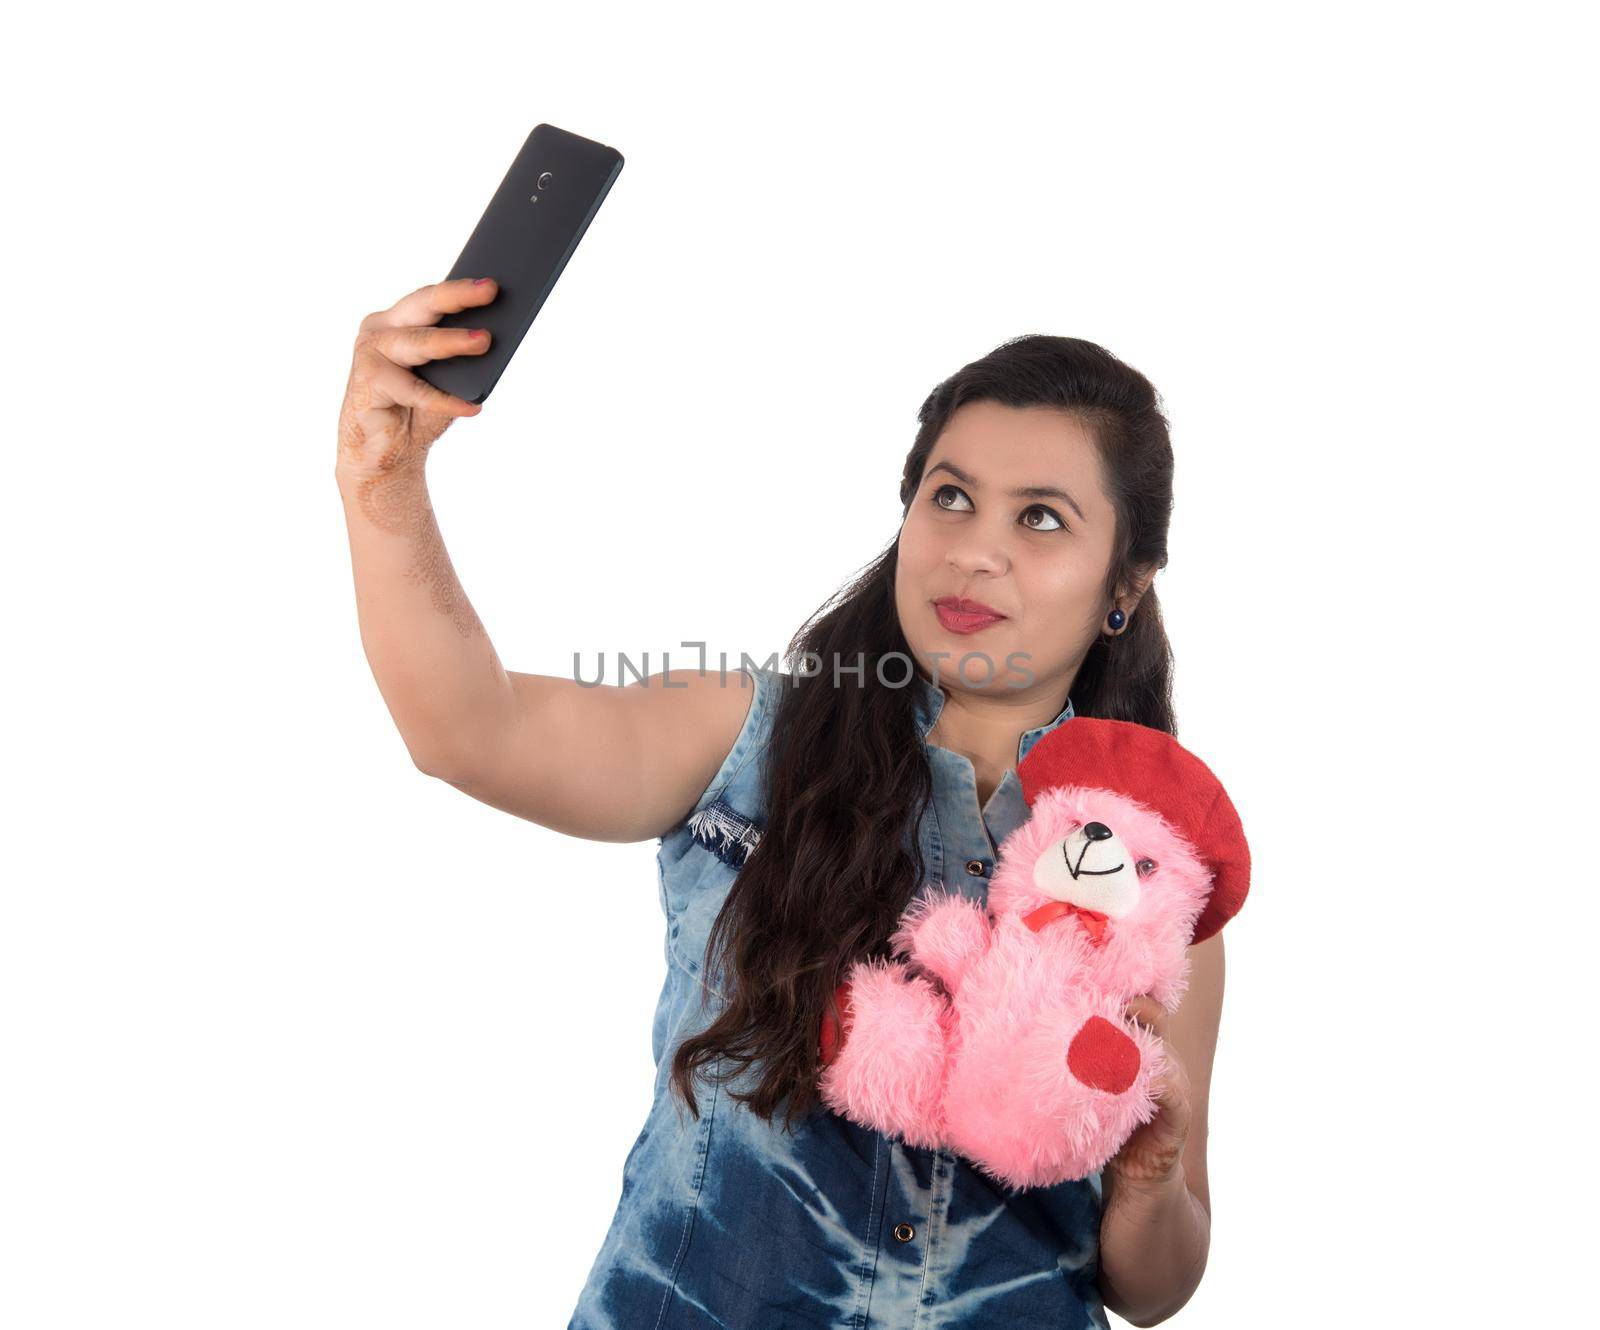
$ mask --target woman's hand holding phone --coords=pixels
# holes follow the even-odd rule
[[[387,309],[367,315],[360,325],[339,420],[336,474],[340,481],[372,479],[423,467],[429,449],[456,417],[478,415],[482,407],[436,388],[410,371],[417,365],[460,355],[482,355],[493,341],[487,331],[436,326],[444,315],[491,303],[500,290],[493,278],[461,278],[421,287]]]
[[[497,297],[498,283],[464,278],[423,287],[362,321],[339,422],[336,477],[347,523],[362,643],[383,696],[416,764],[429,773],[453,771],[487,747],[510,716],[513,703],[511,684],[451,565],[430,501],[424,465],[429,449],[456,417],[477,414],[482,408],[418,378],[411,369],[432,360],[482,353],[492,339],[465,328],[435,326],[443,315],[486,305]]]
[[[381,693],[417,766],[445,780],[481,781],[522,724],[515,681],[504,669],[452,566],[428,494],[425,464],[429,450],[456,417],[476,415],[531,325],[624,163],[616,149],[542,123],[529,134],[445,281],[420,288],[361,322],[339,421],[335,473],[347,523],[362,643]],[[581,687],[553,680],[563,708]],[[574,750],[589,747],[591,727],[578,727]],[[571,784],[559,763],[550,767],[553,782]],[[633,721],[613,719],[613,729],[631,729]]]

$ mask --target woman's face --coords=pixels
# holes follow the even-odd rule
[[[1112,607],[1102,591],[1113,547],[1114,509],[1103,491],[1099,455],[1086,426],[1056,409],[1011,407],[980,400],[958,408],[934,446],[900,531],[895,593],[901,627],[913,653],[931,677],[956,687],[982,691],[1022,688],[1063,695]],[[934,602],[947,596],[981,602],[1004,617],[992,620],[940,611]]]

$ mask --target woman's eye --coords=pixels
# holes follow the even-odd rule
[[[1042,505],[1034,505],[1025,511],[1024,520],[1030,513],[1038,513],[1048,519],[1054,525],[1040,526],[1025,522],[1033,530],[1047,530],[1065,529],[1065,525],[1052,510]]]
[[[947,483],[936,486],[930,497],[931,503],[945,511],[970,511],[971,499],[957,486]],[[1053,510],[1043,505],[1029,506],[1023,513],[1022,522],[1029,530],[1048,531],[1067,529],[1065,524]],[[1046,525],[1029,520],[1030,514],[1041,514],[1046,521]],[[943,502],[946,493],[954,497],[952,503]],[[954,506],[955,499],[965,504],[965,508]]]

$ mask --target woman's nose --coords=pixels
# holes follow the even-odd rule
[[[1001,572],[1005,566],[1004,559],[993,543],[969,540],[962,547],[950,550],[947,562],[965,576],[975,571]]]

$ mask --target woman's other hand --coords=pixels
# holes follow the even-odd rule
[[[1126,1002],[1125,1015],[1141,1024],[1161,1039],[1166,1069],[1154,1084],[1158,1108],[1153,1119],[1137,1128],[1105,1167],[1116,1175],[1116,1182],[1152,1190],[1166,1185],[1180,1169],[1192,1119],[1190,1085],[1186,1069],[1167,1038],[1168,1012],[1161,1004],[1144,994]]]

